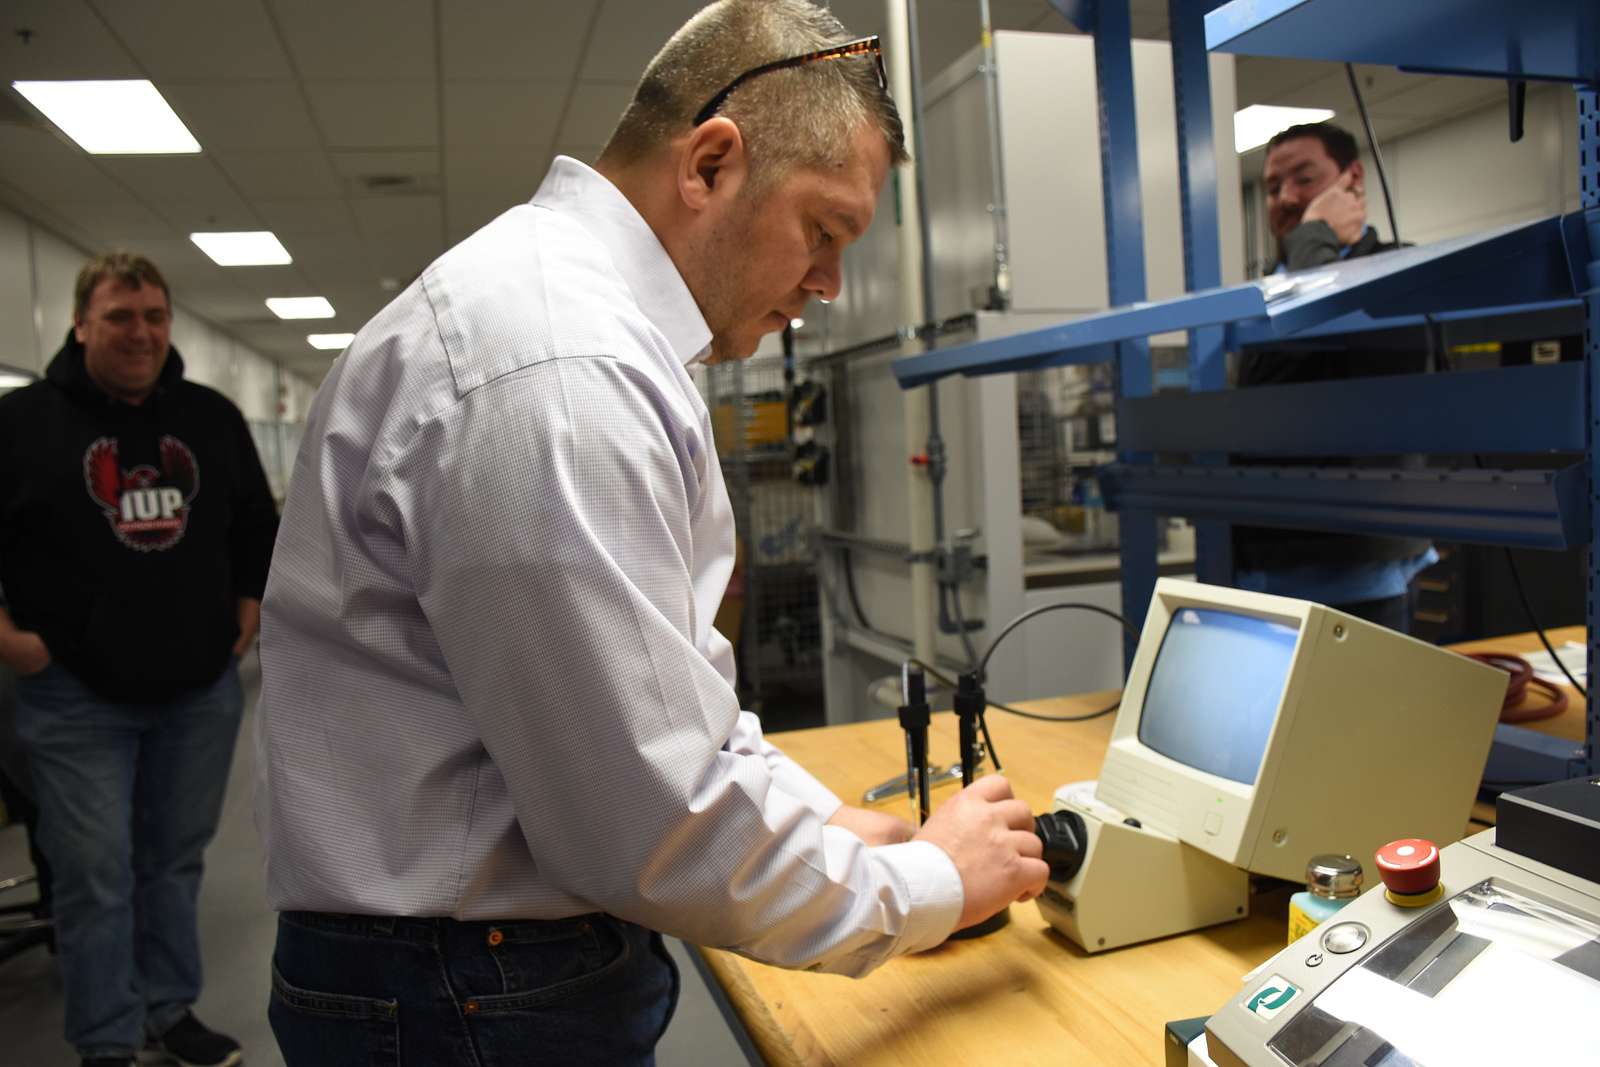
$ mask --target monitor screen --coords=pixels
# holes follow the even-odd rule
[[[1279,707],[1298,633],[1297,627],[1257,617],[1207,608],[1181,608],[1174,615],[1163,638],[1146,691],[1138,729],[1139,742],[1162,755],[1196,769],[1248,785],[1255,784],[1261,759]]]

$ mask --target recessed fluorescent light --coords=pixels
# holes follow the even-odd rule
[[[1236,112],[1234,117],[1236,153],[1242,154],[1267,143],[1276,134],[1292,126],[1322,122],[1335,116],[1333,110],[1262,105],[1249,106]]]
[[[114,81],[15,81],[11,86],[84,150],[93,154],[189,154],[201,152],[200,145],[149,80],[118,80]]]
[[[243,232],[211,232],[191,233],[189,238],[219,266],[285,265],[292,262],[292,257],[272,232],[266,231],[247,231]]]
[[[11,372],[0,372],[0,389],[9,389],[18,388],[30,384],[35,380],[31,377]]]
[[[327,334],[313,334],[307,335],[307,340],[312,347],[321,350],[344,350],[353,340],[356,334],[350,333],[331,333]]]
[[[329,301],[322,297],[269,298],[264,303],[281,319],[313,319],[334,317],[335,310]]]

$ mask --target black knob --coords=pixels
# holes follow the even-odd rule
[[[1035,817],[1035,831],[1043,844],[1043,858],[1050,868],[1050,881],[1065,882],[1074,877],[1084,862],[1088,845],[1087,828],[1081,816],[1071,810],[1060,810]]]

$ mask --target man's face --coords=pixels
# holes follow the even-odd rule
[[[91,293],[87,308],[75,324],[75,338],[84,345],[86,367],[92,380],[106,393],[124,401],[140,402],[154,390],[169,353],[171,313],[167,295],[159,286],[144,284],[131,288],[115,278],[102,279]]]
[[[1280,241],[1299,225],[1309,202],[1339,179],[1340,168],[1317,137],[1300,137],[1282,143],[1271,150],[1266,159],[1263,176],[1266,189],[1269,224],[1274,235]]]
[[[750,356],[765,334],[781,331],[813,298],[836,299],[842,284],[841,256],[844,248],[864,233],[873,218],[879,193],[888,172],[890,157],[887,142],[874,128],[864,127],[855,138],[847,160],[833,167],[801,169],[779,180],[776,186],[758,194],[741,193],[712,228],[700,255],[702,285],[696,295],[713,337],[708,363]]]

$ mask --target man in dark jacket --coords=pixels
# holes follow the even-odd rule
[[[1236,527],[1234,532],[1235,582],[1239,587],[1322,602],[1404,633],[1409,627],[1409,581],[1438,557],[1428,542],[1406,538],[1344,535],[1315,531]],[[1263,175],[1269,225],[1278,245],[1277,273],[1307,269],[1392,249],[1367,222],[1363,166],[1355,137],[1336,126],[1324,123],[1291,127],[1269,141]],[[1240,358],[1236,386],[1248,387],[1423,372],[1426,354],[1412,351],[1366,351],[1341,348],[1330,350],[1247,350]],[[1350,462],[1347,457],[1293,461],[1331,466]]]
[[[185,1064],[239,1063],[238,1043],[201,1025],[189,1009],[200,993],[201,969],[196,914],[203,850],[215,832],[243,703],[236,660],[253,642],[276,525],[276,509],[241,412],[218,392],[183,380],[181,357],[170,347],[171,293],[156,267],[144,258],[117,252],[91,260],[77,276],[72,332],[40,382],[0,398],[0,581],[8,606],[0,611],[0,660],[18,674],[17,730],[31,767],[39,808],[39,843],[55,874],[55,911],[66,1002],[66,1035],[87,1064],[129,1064],[147,1046]]]

